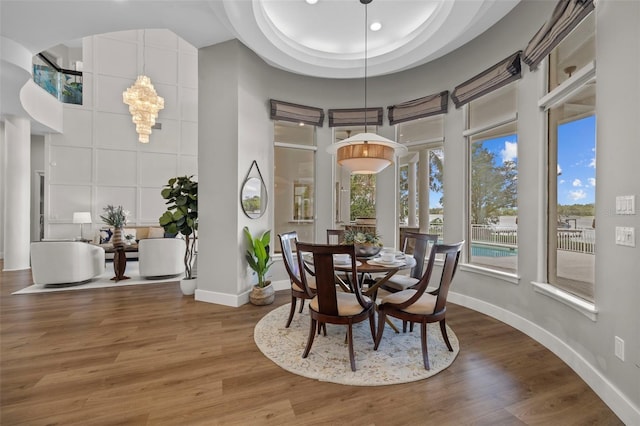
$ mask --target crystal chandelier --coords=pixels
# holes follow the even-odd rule
[[[134,84],[123,93],[123,102],[129,106],[129,111],[132,116],[132,120],[136,125],[136,131],[139,135],[139,141],[142,143],[148,143],[150,134],[158,116],[158,111],[164,108],[164,98],[157,95],[157,93],[149,77],[145,75],[145,60],[144,62],[146,39],[146,31],[143,32],[143,74],[138,76]]]
[[[132,116],[132,120],[136,125],[136,131],[139,135],[139,141],[142,143],[148,143],[152,128],[155,124],[158,115],[158,111],[164,108],[164,98],[158,96],[151,82],[150,78],[144,75],[137,76],[136,82],[123,93],[123,102],[129,106],[129,111]]]

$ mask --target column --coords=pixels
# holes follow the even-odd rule
[[[424,149],[419,152],[419,164],[421,165],[418,171],[419,191],[418,197],[420,209],[419,212],[419,222],[420,228],[419,232],[424,233],[428,233],[429,229],[429,149]]]
[[[417,226],[416,210],[417,181],[416,183],[417,175],[417,166],[415,157],[408,163],[408,228],[416,228]]]
[[[5,152],[3,157],[5,162],[4,225],[4,271],[27,269],[30,267],[30,199],[31,195],[30,156],[31,143],[30,136],[30,121],[24,118],[8,117],[5,121]]]

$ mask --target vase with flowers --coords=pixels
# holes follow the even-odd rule
[[[344,234],[344,244],[352,244],[355,246],[356,256],[358,257],[369,258],[378,254],[382,248],[383,244],[380,235],[375,230],[371,231],[372,230],[358,229],[355,228],[346,230]]]
[[[121,205],[118,206],[108,205],[102,210],[106,213],[100,216],[104,223],[114,228],[111,241],[114,248],[124,247],[123,230],[124,226],[127,224],[129,212],[123,209]]]

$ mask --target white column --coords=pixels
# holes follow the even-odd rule
[[[4,180],[5,184],[4,201],[4,271],[26,269],[30,268],[30,199],[31,195],[30,184],[30,121],[24,118],[8,117],[5,121],[5,140],[4,167],[5,173]]]
[[[417,181],[416,183],[417,175],[417,167],[416,162],[414,157],[408,164],[408,228],[414,228],[417,226],[416,215],[416,209]]]
[[[419,222],[420,228],[419,232],[424,233],[428,233],[429,229],[429,154],[429,149],[424,149],[419,152],[419,162],[420,166],[418,170],[418,180],[420,183],[418,190],[419,190],[418,198],[419,202]]]

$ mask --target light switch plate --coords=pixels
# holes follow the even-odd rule
[[[635,229],[632,227],[616,227],[615,233],[616,243],[618,245],[633,247],[635,247]]]
[[[635,195],[630,195],[626,196],[616,196],[616,214],[621,215],[635,215]]]

